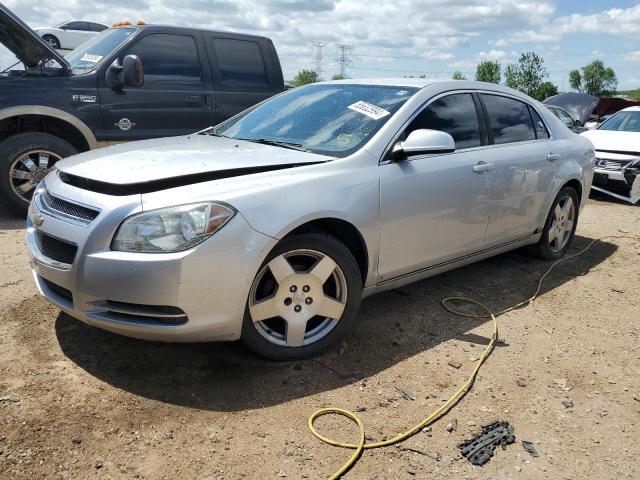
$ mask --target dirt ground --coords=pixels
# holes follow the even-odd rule
[[[491,333],[490,321],[456,317],[441,308],[440,299],[456,293],[480,299],[497,310],[526,299],[549,264],[514,252],[364,300],[356,328],[343,344],[318,359],[292,363],[270,363],[252,355],[239,344],[160,344],[129,339],[91,328],[66,316],[36,296],[24,242],[23,222],[5,215],[0,218],[0,398],[0,475],[1,479],[109,479],[326,479],[351,453],[319,443],[307,430],[307,416],[319,407],[332,406],[361,410],[368,437],[380,440],[408,428],[443,402],[467,377]],[[604,239],[582,256],[562,264],[549,278],[535,304],[499,317],[501,342],[482,369],[473,390],[447,416],[401,445],[429,453],[423,454],[392,447],[366,452],[345,479],[597,479],[640,478],[640,241]],[[601,235],[640,234],[640,209],[598,197],[585,206],[572,252]],[[512,422],[518,441],[495,455],[486,465],[477,468],[461,457],[456,445],[494,418]],[[334,438],[354,440],[356,430],[346,419],[319,419],[318,428]],[[523,449],[520,440],[532,441],[540,455],[536,459]],[[416,399],[405,399],[397,386],[410,392]],[[461,362],[459,370],[447,364]],[[448,423],[458,423],[450,433]]]

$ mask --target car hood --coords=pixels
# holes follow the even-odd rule
[[[595,129],[586,131],[581,134],[591,141],[597,151],[605,151],[631,155],[634,156],[640,156],[640,132],[628,132],[605,130]]]
[[[24,64],[26,68],[32,68],[44,61],[54,60],[65,69],[70,69],[68,62],[52,48],[38,35],[4,5],[0,2],[0,42],[15,55]]]
[[[587,122],[591,114],[598,104],[600,98],[583,93],[572,92],[568,92],[549,97],[542,102],[545,104],[554,105],[564,109],[571,115],[573,119],[578,119],[583,125]]]
[[[61,178],[64,182],[86,189],[108,194],[123,195],[149,192],[206,181],[252,174],[326,162],[334,159],[332,157],[250,142],[199,134],[142,141],[94,150],[65,159],[56,164]]]

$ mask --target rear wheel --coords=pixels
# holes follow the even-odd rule
[[[43,36],[43,38],[52,48],[56,49],[60,49],[61,45],[60,42],[57,37],[53,35],[47,34]]]
[[[574,237],[579,211],[579,201],[577,192],[571,187],[564,187],[559,193],[554,202],[549,213],[539,243],[528,248],[531,254],[539,258],[547,260],[557,259],[563,256],[569,248]]]
[[[51,170],[58,161],[77,152],[73,146],[64,140],[49,134],[38,132],[16,134],[0,143],[0,199],[14,212],[21,215],[25,215],[36,186]]]
[[[245,344],[259,355],[276,360],[286,360],[313,356],[342,337],[354,322],[359,307],[362,287],[361,275],[355,259],[347,247],[331,236],[317,233],[307,233],[285,238],[270,254],[256,276],[250,291],[243,326],[242,337]]]

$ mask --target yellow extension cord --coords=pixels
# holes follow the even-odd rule
[[[360,418],[355,413],[341,408],[331,407],[317,410],[308,418],[308,427],[313,435],[327,444],[338,447],[354,450],[353,454],[342,467],[331,476],[330,480],[340,479],[357,461],[364,450],[378,448],[393,445],[404,441],[435,421],[449,410],[466,394],[473,384],[481,367],[492,351],[498,339],[498,326],[496,317],[503,314],[529,304],[535,300],[539,294],[545,279],[557,265],[581,255],[591,248],[595,242],[605,239],[628,239],[637,240],[638,236],[622,235],[600,237],[590,241],[588,245],[578,252],[554,262],[539,279],[535,293],[528,299],[494,314],[487,306],[480,302],[469,298],[452,296],[442,300],[442,306],[448,311],[456,315],[473,318],[491,318],[493,323],[493,332],[491,340],[481,356],[468,379],[445,403],[410,429],[387,440],[371,443],[366,443],[364,426]],[[322,416],[331,414],[344,416],[356,423],[359,430],[359,438],[357,443],[348,443],[340,442],[324,436],[316,430],[314,424],[315,420]],[[485,314],[474,314],[458,311],[446,304],[449,302],[465,302],[475,305],[485,311]]]

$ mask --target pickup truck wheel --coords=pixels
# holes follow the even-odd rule
[[[61,45],[60,46],[60,42],[55,36],[48,34],[47,34],[43,36],[43,38],[52,48],[56,49],[60,49]]]
[[[362,287],[361,275],[356,261],[346,246],[333,237],[320,233],[305,233],[287,237],[277,245],[260,268],[250,290],[242,331],[242,339],[249,348],[259,355],[274,360],[291,360],[312,356],[339,340],[354,323],[360,302]]]
[[[36,186],[51,170],[55,163],[63,158],[76,154],[77,150],[70,144],[64,140],[53,135],[39,132],[34,132],[14,135],[4,140],[0,145],[0,198],[5,205],[16,214],[26,215],[30,201]]]
[[[546,260],[553,260],[561,258],[569,248],[572,242],[577,224],[579,209],[579,198],[577,193],[573,187],[565,187],[559,193],[553,203],[549,213],[539,243],[529,247],[529,253],[536,257]]]

